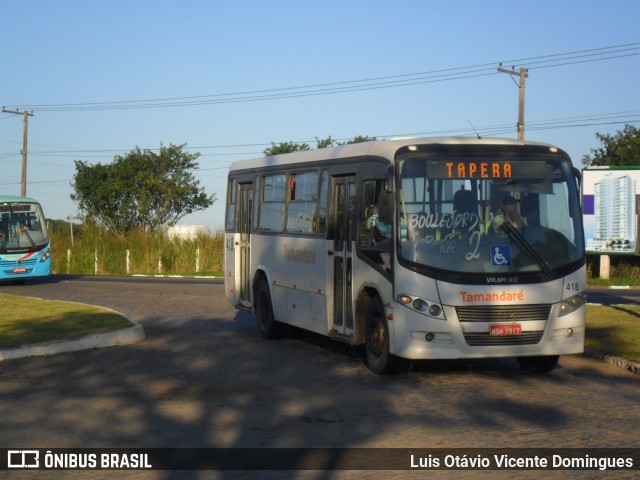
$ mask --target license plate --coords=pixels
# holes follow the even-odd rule
[[[16,267],[13,269],[13,273],[26,273],[26,268],[24,267]]]
[[[521,324],[491,324],[490,327],[490,336],[500,336],[519,335],[522,333]]]

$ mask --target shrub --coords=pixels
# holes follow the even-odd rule
[[[162,232],[155,233],[135,232],[124,235],[115,234],[97,226],[88,225],[76,226],[74,228],[73,243],[71,237],[71,229],[55,228],[50,231],[52,250],[52,273],[120,275],[133,274],[153,274],[157,273],[170,274],[219,274],[223,269],[223,236],[222,232],[210,233],[202,233],[191,239],[170,238]]]

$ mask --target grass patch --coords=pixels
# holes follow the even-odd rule
[[[630,278],[624,277],[622,278],[612,278],[608,279],[592,278],[587,278],[587,285],[592,286],[599,286],[603,287],[614,286],[640,286],[640,278]]]
[[[609,306],[587,305],[585,348],[599,352],[624,358],[636,362],[640,361],[640,307],[620,305]]]
[[[5,349],[58,340],[79,338],[87,335],[107,332],[132,326],[127,319],[116,313],[97,307],[83,305],[67,302],[45,300],[4,294],[0,294],[0,349]]]

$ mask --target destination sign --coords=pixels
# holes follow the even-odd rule
[[[461,179],[481,179],[512,178],[512,162],[471,161],[446,161],[429,161],[429,178],[436,178]]]
[[[564,158],[560,159],[540,157],[517,156],[503,157],[466,157],[422,158],[415,156],[400,163],[401,178],[426,178],[435,180],[468,181],[487,181],[527,183],[527,188],[541,189],[538,193],[550,193],[551,182],[564,181],[572,176],[571,171],[572,166],[569,159]]]

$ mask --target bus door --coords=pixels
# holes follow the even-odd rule
[[[328,285],[327,292],[333,296],[333,312],[332,333],[353,337],[354,332],[352,281],[352,268],[353,242],[355,238],[356,218],[355,206],[356,196],[356,175],[333,177],[333,220],[332,224],[333,240],[332,250],[329,251],[329,270],[333,272],[333,276],[329,275],[328,279],[332,284]],[[329,311],[332,311],[329,302]]]
[[[251,276],[250,253],[250,231],[251,223],[253,183],[246,183],[244,184],[239,184],[237,204],[237,225],[236,252],[236,275],[238,283],[239,301],[240,305],[247,307],[251,307]]]

